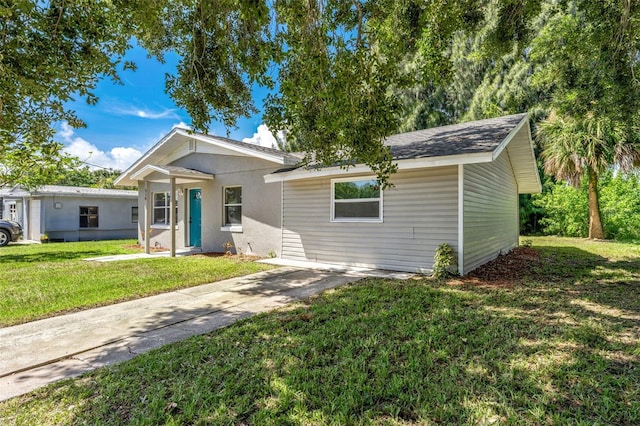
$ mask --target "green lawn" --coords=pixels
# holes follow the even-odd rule
[[[244,320],[222,330],[152,351],[120,365],[99,370],[78,379],[58,383],[0,404],[0,424],[191,424],[320,425],[378,424],[393,425],[480,424],[519,424],[640,425],[640,249],[639,245],[534,237],[534,246],[540,253],[540,261],[532,260],[524,277],[516,281],[453,280],[438,282],[423,278],[408,280],[367,279],[283,309]]]
[[[236,257],[213,257],[201,255],[171,258],[166,257],[113,262],[89,262],[82,259],[114,254],[136,253],[142,251],[134,247],[135,241],[131,240],[66,243],[55,243],[39,245],[10,245],[0,249],[0,326],[6,326],[35,320],[65,312],[108,304],[252,273],[270,268],[270,266],[243,260]]]

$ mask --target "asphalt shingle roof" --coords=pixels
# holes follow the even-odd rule
[[[433,128],[395,135],[388,137],[385,142],[391,149],[394,160],[400,160],[488,152],[493,152],[509,134],[522,120],[527,114],[513,115],[464,123]]]
[[[385,144],[389,146],[394,160],[403,160],[491,152],[496,149],[526,116],[526,114],[512,115],[463,123],[432,128],[394,135],[386,138]],[[300,167],[290,166],[276,170],[273,174],[289,172]]]

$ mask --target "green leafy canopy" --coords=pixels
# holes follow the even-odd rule
[[[3,47],[0,56],[0,184],[21,183],[35,185],[52,180],[65,167],[76,166],[53,140],[54,125],[64,120],[76,128],[85,124],[64,103],[80,96],[92,104],[99,101],[92,92],[100,78],[109,78],[119,83],[118,70],[135,65],[123,62],[123,56],[133,39],[161,60],[166,52],[176,52],[181,58],[175,75],[167,75],[167,93],[190,114],[194,129],[205,131],[214,119],[232,128],[238,118],[256,113],[250,90],[255,84],[278,90],[265,100],[265,121],[273,131],[282,131],[306,153],[305,163],[323,166],[338,164],[347,167],[355,161],[371,166],[384,186],[395,167],[382,138],[396,132],[400,121],[400,103],[393,90],[413,84],[448,78],[452,66],[444,54],[454,33],[461,28],[473,28],[482,16],[487,3],[479,0],[439,1],[356,0],[350,1],[326,0],[299,1],[287,0],[125,0],[98,1],[68,0],[31,1],[15,0],[0,2],[0,35]],[[526,23],[540,0],[502,2],[491,46],[524,38]],[[405,72],[401,65],[410,58],[417,62],[418,72]]]

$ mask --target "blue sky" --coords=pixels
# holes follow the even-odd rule
[[[124,71],[120,73],[123,85],[115,85],[108,79],[100,81],[94,93],[99,97],[98,105],[88,105],[84,99],[79,99],[69,105],[86,124],[87,128],[73,129],[66,123],[60,123],[55,139],[65,145],[65,150],[89,164],[123,170],[136,160],[176,125],[190,125],[190,120],[186,111],[178,108],[164,91],[165,85],[165,73],[173,73],[178,60],[176,55],[167,55],[165,64],[146,57],[146,52],[141,48],[136,46],[128,52],[126,59],[134,61],[139,68],[135,71]],[[272,135],[262,123],[262,112],[254,116],[239,120],[237,129],[230,129],[229,138],[270,146],[275,142]],[[227,137],[227,129],[219,123],[213,123],[208,132]],[[267,91],[258,89],[254,94],[256,105],[260,110]]]

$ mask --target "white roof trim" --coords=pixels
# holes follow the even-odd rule
[[[531,129],[529,125],[527,125],[528,140],[530,141],[529,146],[531,156],[534,160],[536,170],[535,173],[537,184],[537,193],[542,193],[542,185],[540,177],[537,166],[535,154],[531,132]]]
[[[141,164],[145,162],[153,153],[169,139],[174,135],[178,133],[179,128],[175,128],[162,138],[151,148],[141,157],[135,162],[127,169],[114,181],[114,185],[120,185],[123,180],[128,179],[130,180],[129,174]]]
[[[115,185],[121,185],[125,181],[136,181],[132,178],[139,172],[132,174],[133,171],[136,170],[149,161],[154,154],[173,137],[177,135],[193,139],[229,150],[240,154],[273,162],[282,165],[287,164],[284,158],[287,153],[283,152],[282,156],[244,147],[221,140],[214,136],[195,133],[191,133],[185,129],[176,127],[161,139],[141,157],[118,177],[114,182]]]
[[[493,152],[492,160],[497,159],[502,152],[515,136],[525,124],[528,124],[528,115],[525,114],[523,118],[498,146]]]
[[[177,170],[157,165],[150,164],[145,166],[141,169],[131,175],[131,180],[144,180],[149,175],[156,172],[166,175],[169,177],[182,178],[200,180],[213,180],[214,176],[213,175],[190,169],[178,168],[184,170]]]
[[[406,170],[457,165],[489,162],[493,161],[492,152],[484,152],[479,153],[456,155],[401,160],[397,160],[398,170]],[[329,167],[317,170],[300,168],[288,172],[284,172],[265,175],[264,179],[266,183],[280,182],[313,178],[362,173],[371,173],[370,167],[363,165],[357,165],[345,169],[338,167]]]

